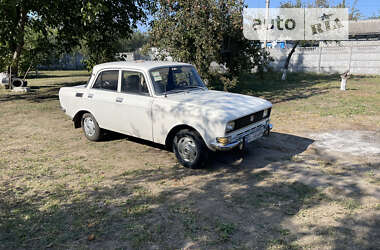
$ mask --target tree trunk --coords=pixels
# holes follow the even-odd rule
[[[13,54],[12,63],[13,67],[12,67],[15,74],[18,75],[19,71],[19,61],[23,44],[18,44],[16,48],[16,49]]]
[[[341,85],[340,90],[345,91],[346,89],[346,87],[347,79],[342,77],[341,81]]]
[[[286,80],[287,74],[288,69],[291,58],[296,49],[297,45],[298,47],[299,41],[297,41],[294,45],[290,52],[289,53],[286,60],[284,67],[282,76],[281,80]]]
[[[16,48],[13,54],[12,63],[13,70],[16,75],[18,75],[19,71],[19,60],[24,46],[25,30],[25,26],[27,19],[27,12],[22,6],[20,9],[20,16],[18,24],[16,28],[17,32],[16,36],[18,36]]]

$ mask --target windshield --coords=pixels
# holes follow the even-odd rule
[[[168,67],[164,67],[151,70],[150,74],[156,95],[162,95],[165,91],[165,84],[166,86],[166,93],[170,93],[179,92],[192,89],[206,88],[205,84],[202,81],[200,77],[194,67],[190,66],[170,66]]]

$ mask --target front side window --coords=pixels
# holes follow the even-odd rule
[[[150,74],[155,92],[158,95],[162,95],[164,92],[169,93],[179,92],[192,89],[207,88],[203,82],[194,67],[190,66],[170,66],[151,70]]]
[[[94,84],[92,88],[96,89],[100,89],[112,91],[117,91],[118,83],[119,70],[109,70],[107,71],[103,71],[99,74],[97,79]]]
[[[126,93],[144,95],[149,95],[149,91],[144,77],[142,73],[138,72],[130,71],[122,71],[122,75],[121,90],[122,93]]]

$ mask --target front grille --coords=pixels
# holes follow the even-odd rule
[[[240,118],[236,120],[235,121],[235,126],[234,131],[245,127],[249,125],[260,121],[269,117],[271,112],[271,109],[268,110],[268,115],[265,117],[263,117],[264,110],[256,112],[246,116]],[[253,115],[253,119],[251,118]]]

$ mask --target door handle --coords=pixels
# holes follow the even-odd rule
[[[123,98],[119,97],[117,97],[116,100],[116,102],[121,103],[123,100]]]
[[[91,92],[89,95],[88,93],[88,98],[93,98],[93,94]]]

